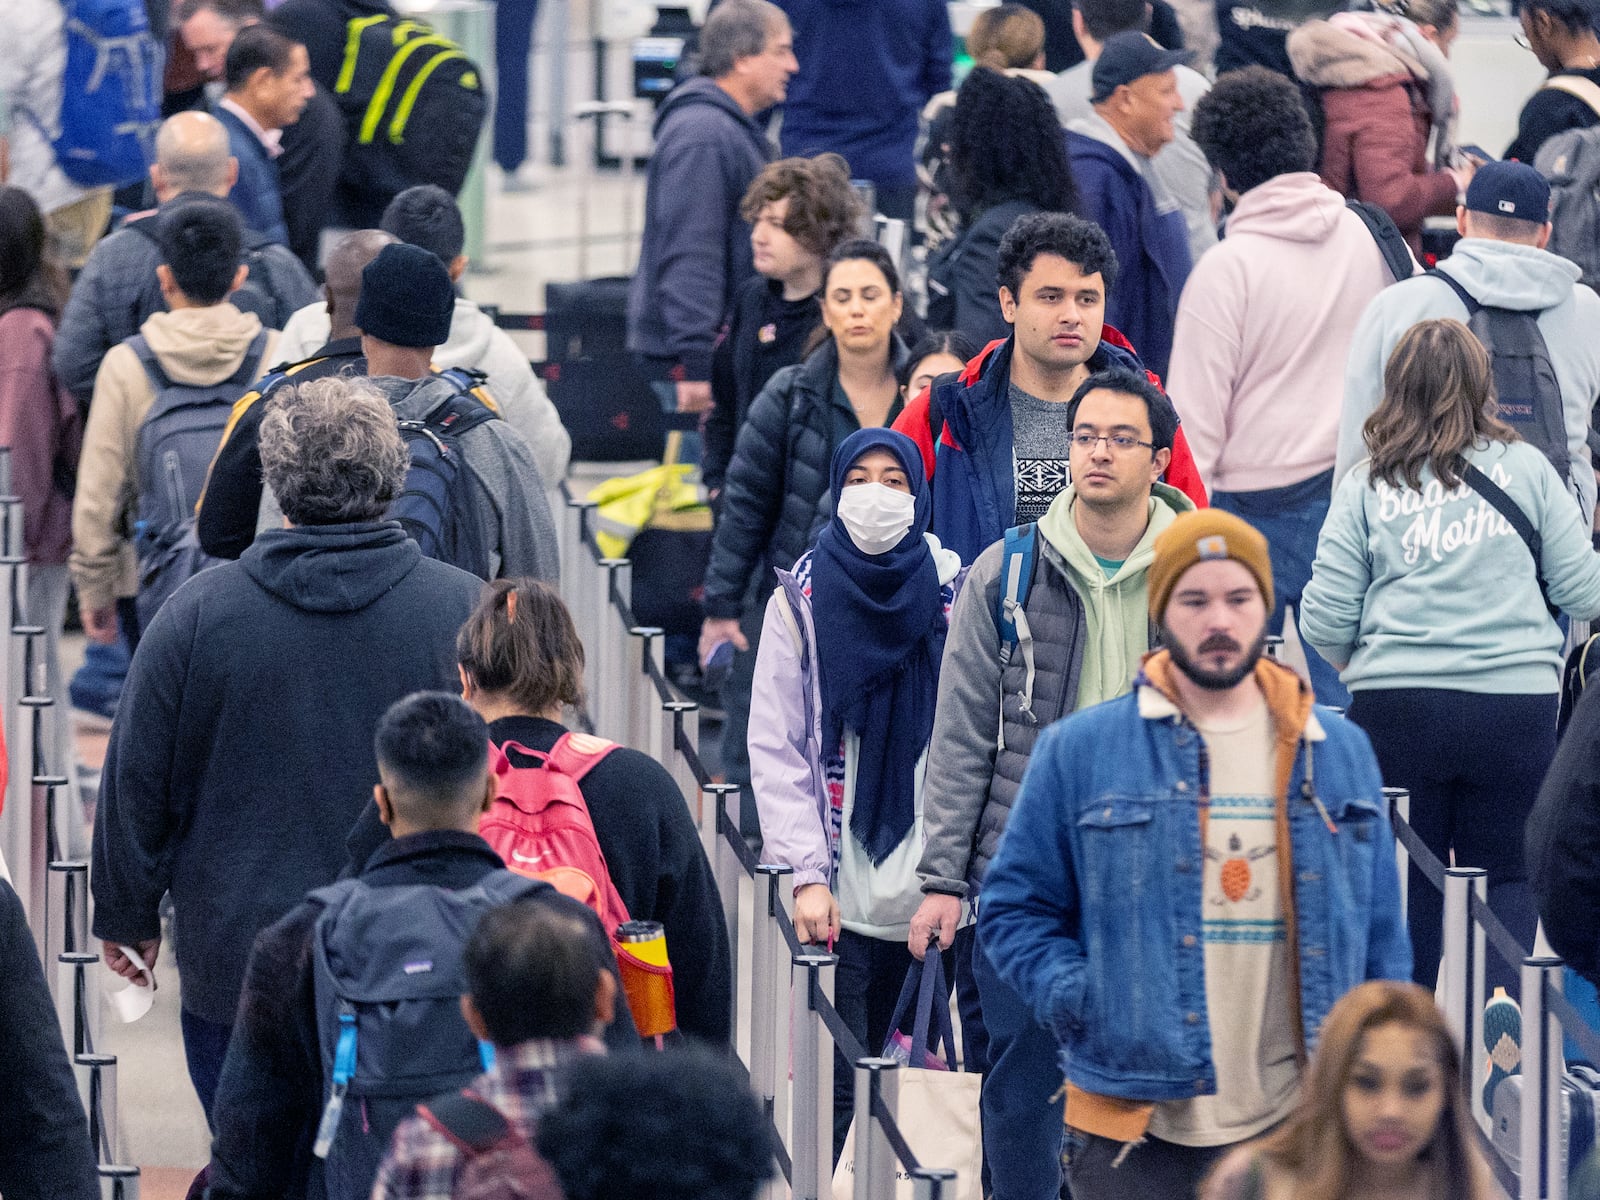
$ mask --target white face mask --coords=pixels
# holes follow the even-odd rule
[[[886,552],[898,544],[910,530],[914,519],[915,499],[910,493],[896,490],[880,483],[859,483],[842,487],[836,508],[837,514],[851,540],[860,551],[869,555],[878,555]]]

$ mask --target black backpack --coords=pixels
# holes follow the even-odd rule
[[[1564,482],[1570,485],[1572,466],[1561,389],[1543,336],[1538,326],[1539,310],[1523,311],[1483,305],[1449,274],[1436,268],[1425,273],[1446,283],[1467,309],[1469,327],[1490,354],[1498,401],[1497,416],[1517,430],[1523,439],[1542,450]]]
[[[242,312],[255,314],[265,328],[277,330],[283,329],[288,319],[301,306],[295,302],[301,297],[288,291],[290,281],[279,278],[266,251],[275,243],[246,227],[242,264],[248,268],[245,283],[227,296],[227,300]],[[159,213],[126,223],[126,228],[138,232],[160,250],[159,231]],[[297,283],[296,292],[304,285]],[[314,290],[310,299],[316,299]]]
[[[377,227],[385,207],[396,194],[418,184],[436,184],[455,196],[460,192],[468,173],[489,105],[479,69],[458,46],[422,22],[390,14],[377,14],[348,21],[345,53],[333,92],[347,123],[348,141],[341,178],[346,221],[355,227]]]
[[[458,442],[466,432],[498,417],[474,392],[484,380],[482,373],[453,368],[439,373],[458,389],[429,410],[421,420],[399,420],[399,427],[410,454],[410,465],[403,490],[390,505],[388,517],[398,521],[427,557],[446,562],[486,580],[491,579],[490,538],[483,526],[470,472]]]

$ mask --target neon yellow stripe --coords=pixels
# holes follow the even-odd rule
[[[432,72],[442,63],[451,59],[465,59],[465,54],[458,50],[443,51],[433,57],[418,73],[408,87],[398,107],[389,128],[389,140],[395,144],[402,144],[406,124],[422,87]]]
[[[443,37],[431,36],[411,40],[393,56],[385,70],[365,113],[358,140],[360,144],[370,144],[373,140],[383,113],[392,96],[396,79],[406,60],[418,50],[430,45],[434,45],[453,50],[455,45]]]
[[[388,19],[384,14],[349,20],[347,28],[347,41],[344,58],[340,73],[336,81],[336,92],[340,94],[347,93],[352,85],[359,52],[359,44],[362,33],[369,27]]]

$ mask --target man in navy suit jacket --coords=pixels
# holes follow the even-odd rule
[[[280,153],[281,129],[297,122],[313,92],[306,48],[265,25],[251,25],[240,30],[227,54],[224,79],[227,91],[216,107],[215,114],[228,130],[231,150],[239,165],[238,177],[229,195],[248,226],[270,239],[287,245],[288,237],[283,211],[276,159]]]

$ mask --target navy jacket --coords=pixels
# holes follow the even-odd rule
[[[639,262],[629,293],[627,344],[629,351],[681,367],[684,380],[709,381],[713,349],[725,316],[739,289],[754,275],[749,226],[739,214],[739,205],[750,183],[772,156],[764,131],[711,78],[697,77],[676,88],[662,104],[654,124],[655,149],[651,156],[647,184],[645,222]]]
[[[1155,197],[1143,176],[1116,148],[1093,137],[1068,130],[1066,137],[1069,157],[1080,198],[1080,214],[1102,227],[1113,245],[1119,265],[1117,280],[1108,297],[1104,320],[1120,329],[1138,348],[1146,366],[1164,378],[1168,370],[1177,304],[1191,266],[1186,225],[1181,211],[1176,207],[1165,213],[1158,212]]]
[[[920,112],[930,98],[951,87],[952,33],[944,0],[777,0],[790,19],[800,70],[789,85],[781,136],[784,156],[810,156],[828,150],[846,158],[853,177],[870,180],[878,186],[911,185],[916,179],[914,152]]]
[[[247,227],[258,231],[271,242],[288,245],[288,234],[283,212],[278,167],[258,137],[233,113],[219,104],[212,112],[228,131],[231,155],[238,161],[238,177],[228,197],[239,211]]]

